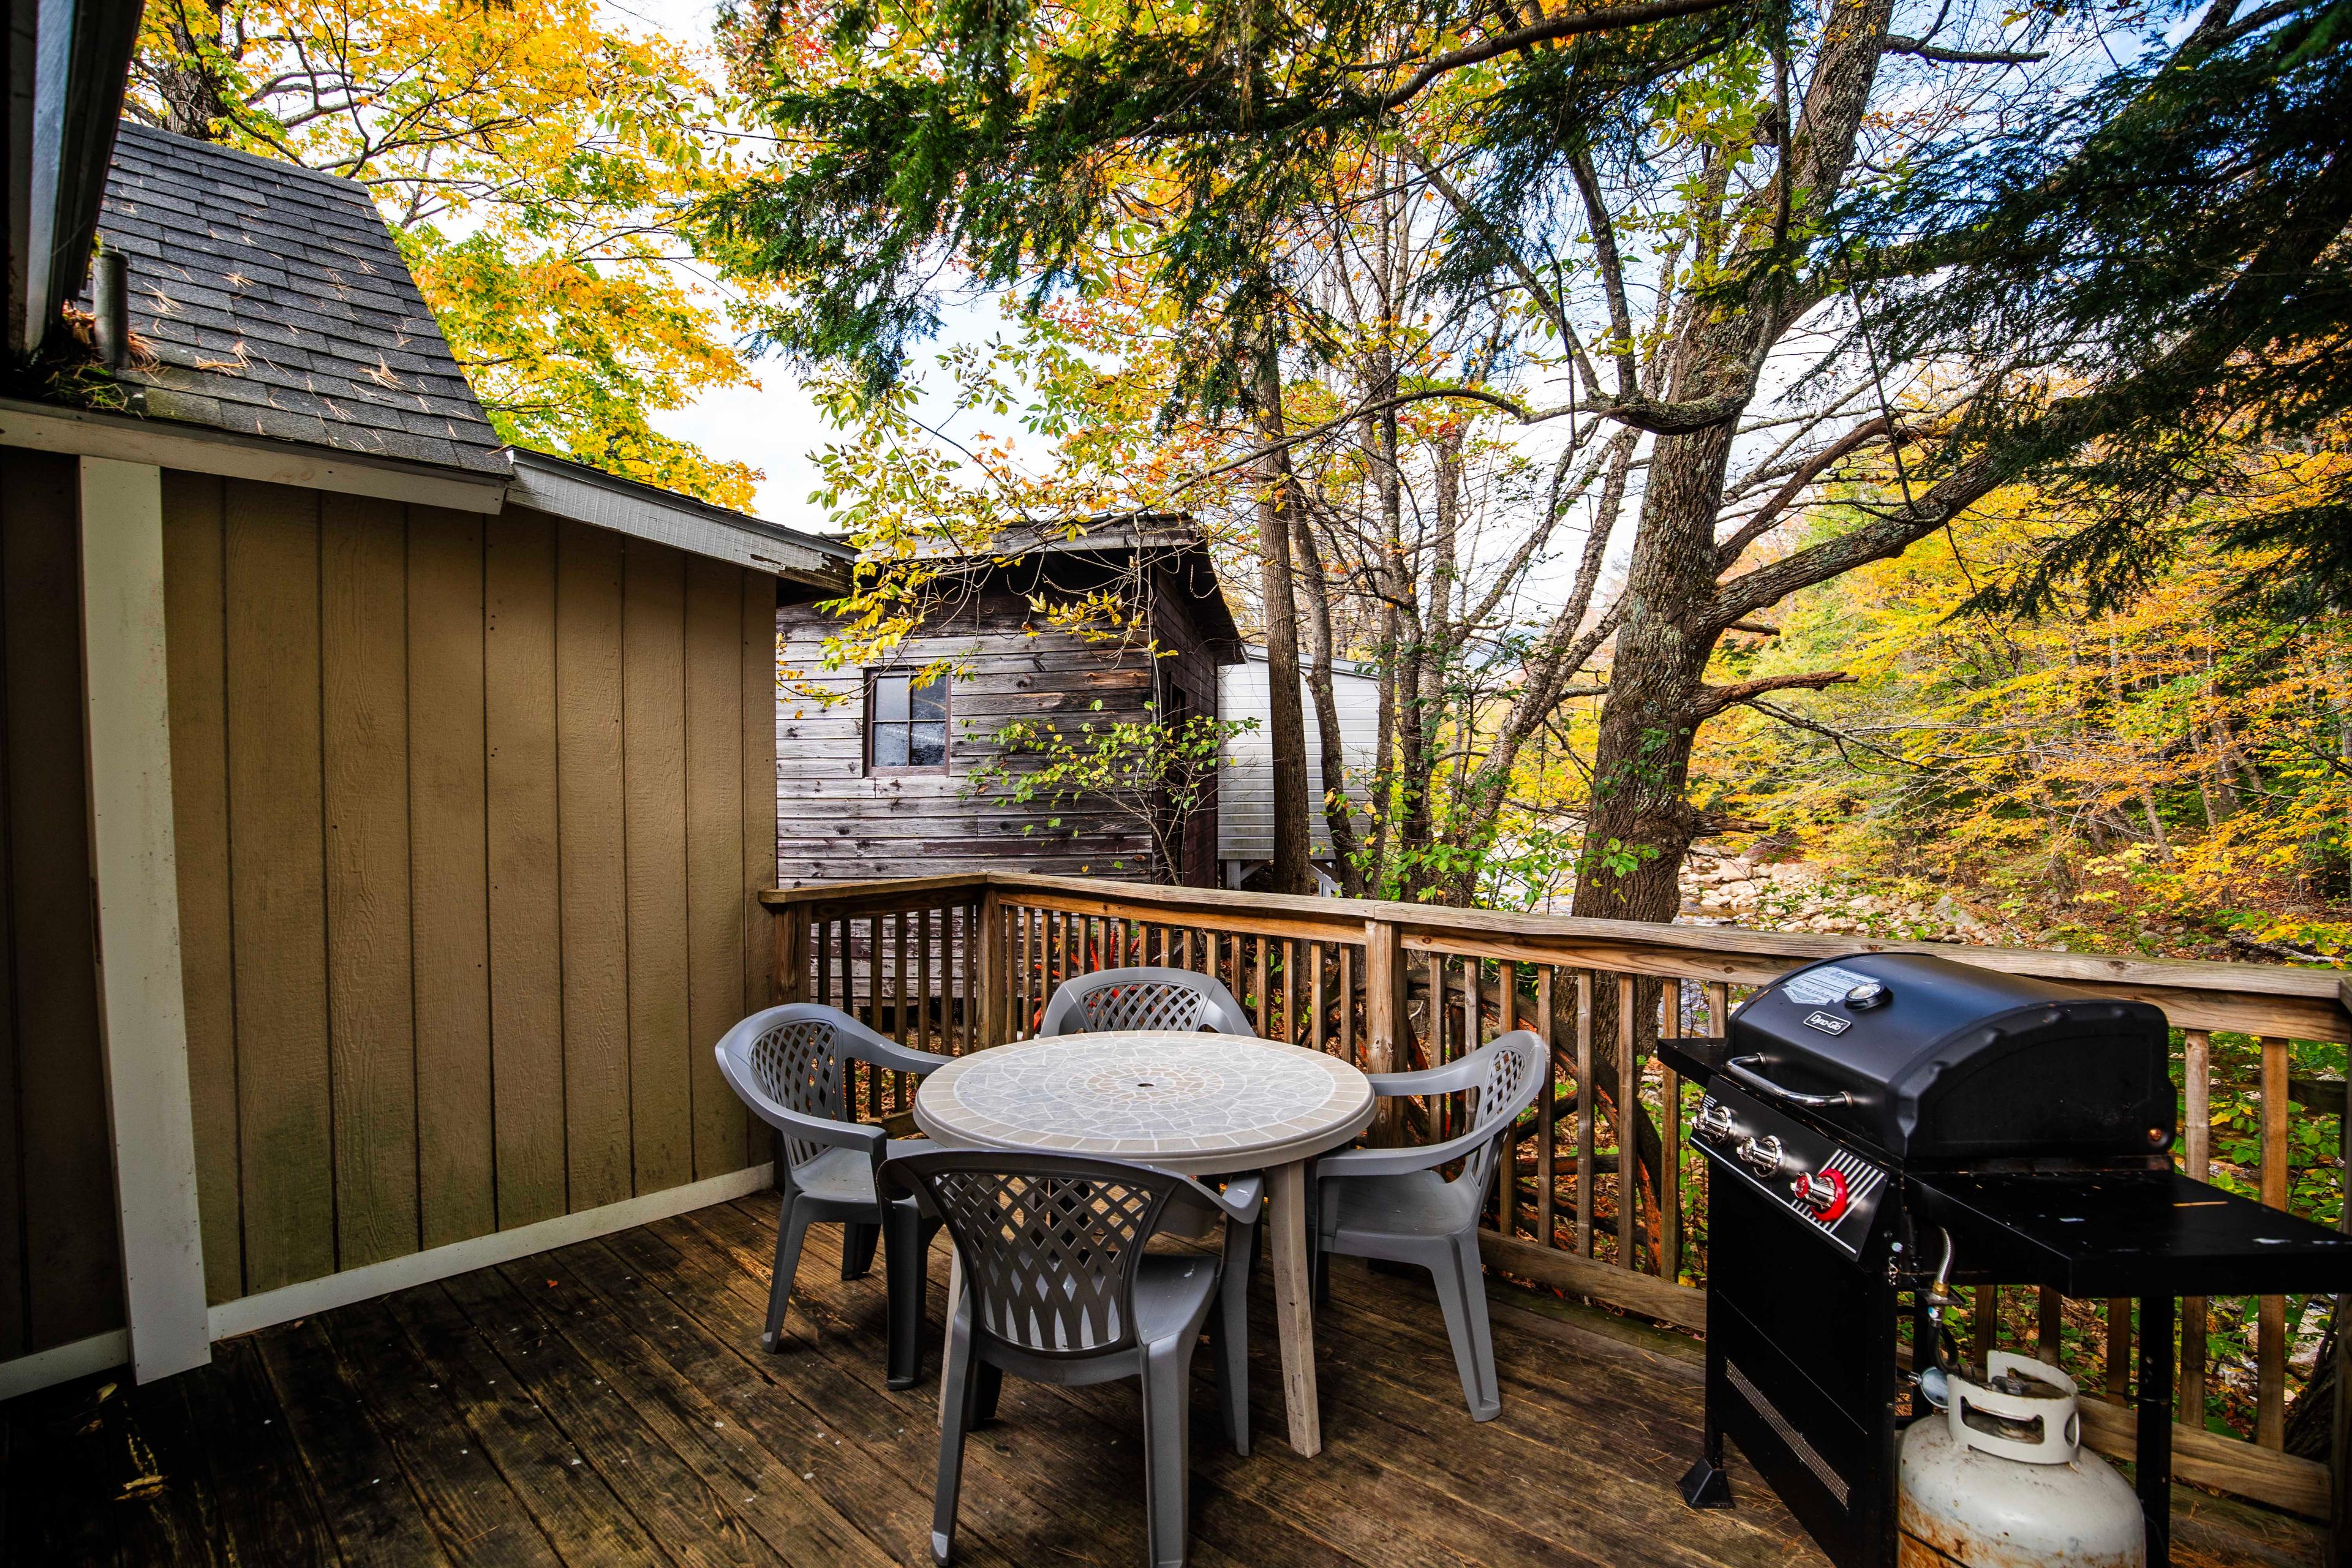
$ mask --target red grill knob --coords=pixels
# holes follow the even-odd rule
[[[1849,1205],[1848,1185],[1843,1173],[1832,1168],[1816,1173],[1800,1174],[1790,1183],[1790,1193],[1797,1203],[1824,1225],[1832,1224],[1843,1215]]]

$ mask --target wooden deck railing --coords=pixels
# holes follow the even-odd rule
[[[810,887],[763,895],[774,919],[776,998],[830,1002],[908,1045],[954,1055],[1028,1037],[1055,986],[1071,975],[1123,964],[1161,963],[1218,974],[1251,1011],[1261,1035],[1343,1055],[1372,1072],[1449,1060],[1508,1029],[1530,1026],[1551,1042],[1551,1085],[1511,1138],[1487,1214],[1489,1264],[1519,1277],[1688,1330],[1705,1327],[1705,1207],[1701,1164],[1681,1137],[1692,1093],[1655,1056],[1658,1037],[1719,1033],[1745,991],[1814,958],[1922,944],[1136,885],[1105,880],[994,873]],[[1936,944],[1945,957],[2159,1005],[2184,1036],[2181,1167],[2200,1180],[2211,1175],[2211,1036],[2225,1031],[2260,1041],[2260,1197],[2288,1206],[2290,1093],[2342,1107],[2341,1084],[2289,1084],[2289,1042],[2352,1040],[2352,1021],[2336,975],[2306,970]],[[2208,1303],[2182,1303],[2179,1355],[2180,1409],[2196,1415],[2176,1437],[2179,1474],[2318,1518],[2329,1515],[2332,1481],[2324,1468],[2283,1453],[2289,1347],[2285,1300],[2273,1297],[2257,1304],[2253,1443],[2205,1432]],[[2132,1364],[2129,1302],[2111,1302],[2087,1385],[2118,1404],[2085,1406],[2093,1445],[2128,1456],[2132,1424],[2121,1405]],[[1441,1135],[1459,1108],[1412,1102],[1375,1137],[1411,1142]],[[912,1086],[880,1075],[862,1087],[868,1116],[883,1120],[906,1111]],[[2043,1291],[2033,1313],[2042,1353],[2057,1353],[2062,1304]],[[1984,1290],[1971,1317],[1979,1357],[1999,1332],[2000,1301]]]

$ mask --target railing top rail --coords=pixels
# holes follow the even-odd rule
[[[2179,1026],[2336,1042],[2352,1041],[2352,980],[2333,970],[1880,940],[1859,936],[1789,933],[1454,908],[1379,900],[1349,900],[1118,882],[1108,879],[992,871],[945,877],[826,884],[763,893],[761,900],[772,908],[872,906],[943,891],[1026,893],[1086,903],[1090,911],[1162,921],[1195,915],[1233,929],[1272,919],[1291,932],[1356,941],[1372,921],[1395,925],[1407,947],[1742,984],[1761,984],[1802,963],[1865,952],[1916,952],[2156,1003]]]

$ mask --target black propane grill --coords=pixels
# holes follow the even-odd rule
[[[1733,1015],[1728,1039],[1661,1041],[1662,1054],[1706,1089],[1691,1131],[1711,1170],[1706,1449],[1683,1483],[1694,1506],[1730,1506],[1722,1440],[1727,1434],[1841,1568],[1880,1568],[1895,1563],[1899,1372],[1898,1327],[1907,1295],[1917,1344],[1944,1348],[1937,1313],[1954,1284],[2041,1285],[2077,1297],[2140,1296],[2137,1483],[2149,1522],[2150,1564],[2168,1563],[2173,1298],[2352,1288],[2352,1239],[2175,1174],[2168,1156],[2178,1125],[2166,1020],[2159,1009],[1916,953],[1870,953],[1809,965],[1760,990]]]

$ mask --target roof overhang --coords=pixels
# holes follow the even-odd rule
[[[370,457],[305,442],[280,441],[177,422],[0,399],[0,445],[147,464],[168,468],[436,506],[491,515],[500,511],[509,489],[506,476],[474,473],[445,466]]]
[[[141,6],[124,0],[10,0],[5,48],[11,126],[22,130],[6,137],[5,185],[24,197],[7,212],[10,351],[21,356],[37,352],[64,304],[77,297],[89,267],[109,163],[141,18]]]
[[[1184,514],[1124,514],[1065,524],[1029,525],[1004,531],[992,540],[988,553],[967,552],[944,542],[934,542],[914,552],[940,571],[972,575],[1005,570],[1021,562],[1052,558],[1135,559],[1169,573],[1194,610],[1205,647],[1214,663],[1231,666],[1244,661],[1243,642],[1205,542],[1197,526]]]
[[[815,588],[845,593],[855,552],[839,543],[527,448],[508,447],[515,472],[508,489],[510,500],[536,510],[761,571]]]

